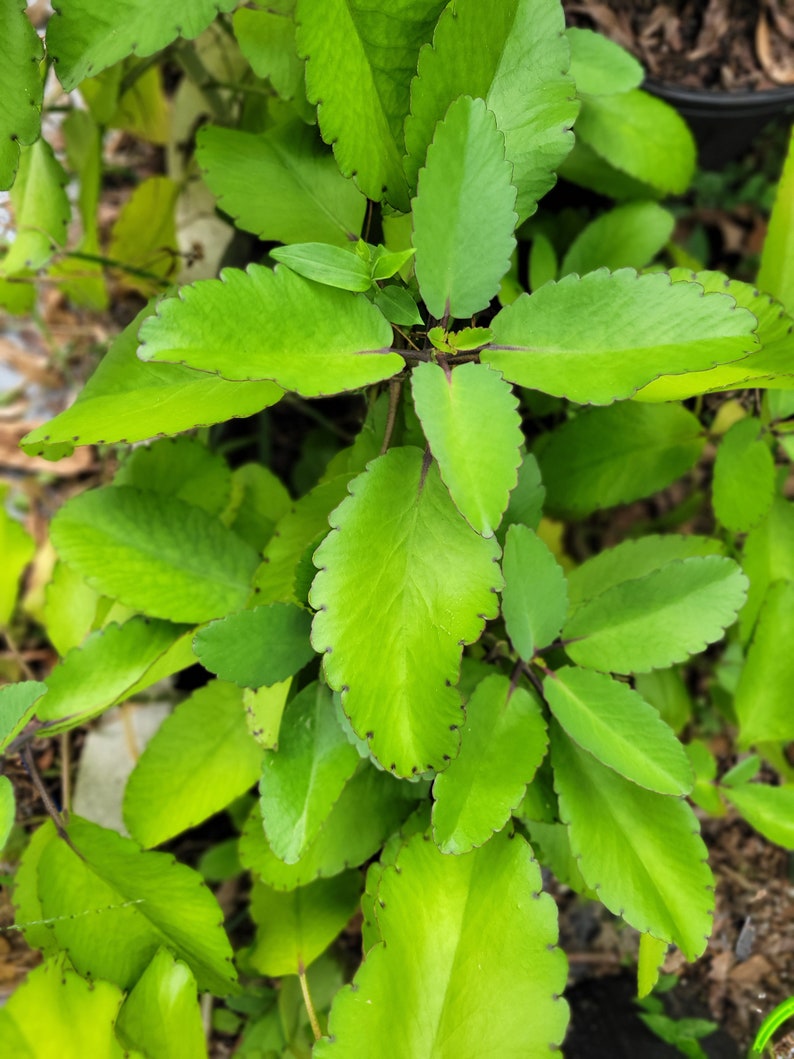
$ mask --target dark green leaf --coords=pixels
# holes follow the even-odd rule
[[[523,687],[512,687],[508,678],[499,674],[488,677],[480,683],[466,704],[466,722],[462,729],[460,753],[434,781],[433,836],[442,852],[460,854],[482,845],[507,824],[512,811],[517,807],[545,754],[548,742],[546,727],[537,697]]]
[[[736,691],[735,708],[740,727],[740,744],[745,747],[761,742],[787,742],[794,739],[794,712],[791,708],[791,690],[794,685],[794,655],[782,646],[790,643],[794,632],[794,581],[775,581],[767,590]]]
[[[179,37],[191,40],[203,32],[219,12],[229,12],[236,6],[237,0],[194,0],[188,6],[178,0],[132,0],[118,9],[107,7],[102,0],[62,0],[47,29],[47,50],[54,59],[61,84],[69,92],[86,77],[97,73],[133,53],[140,57],[148,56],[164,48]]]
[[[257,926],[257,933],[248,956],[252,966],[262,974],[272,977],[300,974],[321,954],[343,929],[358,908],[362,878],[358,871],[350,871],[328,879],[319,879],[309,885],[287,892],[275,890],[256,880],[251,896],[251,917]]]
[[[583,411],[544,437],[544,443],[537,453],[542,475],[547,487],[548,508],[554,512],[581,517],[594,511],[648,496],[664,488],[689,470],[695,464],[705,444],[704,433],[696,416],[677,404],[649,405],[622,401],[609,407]]]
[[[624,582],[583,603],[563,628],[567,652],[573,661],[589,668],[620,673],[643,672],[651,669],[665,668],[698,652],[721,637],[724,631],[734,620],[746,597],[747,580],[736,563],[722,556],[706,556],[675,561],[637,579]]]
[[[548,646],[560,633],[567,611],[568,602],[566,581],[562,570],[544,542],[527,526],[519,524],[510,526],[506,535],[502,567],[505,583],[503,591],[502,608],[507,633],[514,648],[525,661],[530,662],[537,650]]]
[[[245,605],[258,561],[257,554],[229,529],[201,509],[178,499],[121,485],[82,493],[66,503],[53,520],[51,530],[53,543],[61,559],[78,570],[96,590],[155,617],[191,623],[209,620]]]
[[[769,447],[764,438],[760,421],[754,417],[747,417],[734,424],[727,432],[720,443],[715,461],[712,486],[712,497],[715,515],[720,523],[733,532],[745,532],[762,520],[770,509],[775,495],[775,462]]]
[[[311,614],[292,603],[274,603],[229,615],[198,631],[194,641],[195,652],[204,666],[222,678],[244,687],[254,688],[276,684],[297,673],[315,655],[309,641]]]
[[[260,786],[260,802],[264,831],[273,853],[287,864],[298,862],[317,837],[359,763],[358,752],[348,741],[336,718],[332,693],[325,685],[314,682],[300,692],[286,707],[280,726],[278,749],[265,753]]]
[[[258,805],[249,818],[240,841],[240,858],[245,867],[257,873],[266,884],[278,890],[290,890],[307,884],[320,877],[330,877],[363,863],[375,853],[406,818],[414,807],[416,799],[425,794],[425,786],[418,789],[412,784],[406,784],[362,761],[358,770],[345,786],[314,840],[296,863],[288,864],[276,857],[266,839]]]

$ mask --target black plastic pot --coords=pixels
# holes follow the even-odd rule
[[[719,169],[746,151],[762,128],[772,120],[794,112],[794,85],[774,89],[735,93],[690,89],[648,80],[643,86],[650,92],[673,105],[689,124],[694,134],[698,147],[700,166],[705,169]]]

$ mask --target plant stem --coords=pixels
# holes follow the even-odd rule
[[[18,664],[24,675],[27,680],[35,680],[35,676],[26,661],[19,649],[8,628],[3,628],[3,634],[10,651],[15,660]]]
[[[152,272],[129,265],[117,260],[100,255],[79,251],[67,251],[61,256],[100,264],[110,268],[116,268],[129,274],[155,282],[165,288],[171,284],[161,276]]]
[[[304,968],[302,964],[300,965],[298,975],[305,1006],[308,1014],[313,1034],[316,1041],[321,1039],[322,1035],[316,1013],[311,996]]]
[[[402,382],[398,379],[391,379],[389,385],[389,404],[383,440],[380,451],[380,455],[384,455],[388,449],[391,441],[398,411],[402,388]]]
[[[68,813],[70,809],[71,799],[71,759],[69,733],[70,732],[66,731],[61,734],[60,740],[61,756],[61,780],[62,802],[64,811]]]
[[[41,778],[34,760],[29,744],[20,750],[20,756],[31,779],[41,799],[48,814],[52,820],[59,836],[71,846],[71,842],[63,824],[63,818],[53,802]]]

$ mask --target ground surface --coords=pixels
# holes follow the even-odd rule
[[[695,88],[735,90],[764,89],[794,83],[794,2],[789,0],[590,0],[562,0],[571,23],[600,30],[634,53],[644,64],[650,76],[662,82]]]

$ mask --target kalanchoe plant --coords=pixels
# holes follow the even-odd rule
[[[565,33],[560,0],[411,0],[398,6],[300,0],[234,11],[241,86],[271,92],[272,113],[201,127],[195,156],[222,210],[272,245],[269,262],[227,269],[150,305],[115,341],[73,406],[23,439],[26,452],[58,458],[80,444],[132,443],[252,415],[282,400],[363,392],[367,410],[360,433],[298,499],[262,464],[230,465],[195,437],[166,438],[129,451],[112,483],[73,497],[57,513],[50,532],[58,558],[45,610],[45,628],[63,658],[43,683],[24,682],[0,691],[2,749],[19,749],[30,733],[73,729],[198,659],[213,678],[178,706],[148,745],[125,787],[125,836],[73,815],[34,834],[15,881],[18,923],[47,959],[0,1014],[0,1043],[21,1054],[43,1008],[53,1013],[46,1032],[81,1043],[84,1054],[203,1054],[196,988],[252,1016],[240,1054],[313,1054],[318,1057],[544,1056],[563,1043],[568,1017],[554,901],[542,891],[540,863],[640,931],[640,991],[649,992],[669,943],[695,960],[710,934],[714,882],[688,795],[711,791],[708,750],[685,752],[671,702],[684,690],[676,667],[719,641],[740,615],[735,713],[746,746],[793,738],[782,696],[792,665],[773,645],[792,619],[791,515],[770,444],[794,410],[784,389],[770,389],[758,418],[736,406],[713,468],[718,537],[655,532],[602,551],[573,568],[541,513],[573,518],[656,493],[692,469],[707,440],[698,416],[679,400],[718,391],[791,386],[794,246],[780,206],[763,260],[762,293],[713,272],[643,271],[670,238],[670,218],[653,198],[686,187],[695,154],[677,115],[638,89],[641,71],[619,50],[591,34]],[[129,3],[108,28],[98,0],[64,0],[47,33],[47,51],[66,90],[126,59],[172,46],[195,73],[188,44],[233,3]],[[239,860],[254,878],[250,910],[257,934],[235,963],[218,904],[196,871],[153,849],[229,806],[240,827]],[[631,201],[599,216],[565,248],[535,210],[559,173]],[[719,788],[758,827],[790,845],[789,788],[756,784],[745,767]],[[322,954],[361,907],[364,959],[349,986]],[[292,1012],[296,994],[286,977],[279,1001],[262,986],[239,995],[238,968],[246,980],[297,975],[312,1031]],[[18,181],[61,179],[42,140],[22,150]],[[15,2],[7,3],[15,53],[39,54]],[[165,988],[173,1000],[157,1040],[150,1015]],[[9,132],[24,145],[29,111],[11,110]],[[530,295],[521,286],[523,235],[530,234]],[[5,274],[44,263],[18,250]],[[762,695],[757,675],[772,667],[775,679]],[[16,148],[0,156],[9,181]],[[748,531],[741,570],[736,536]]]

